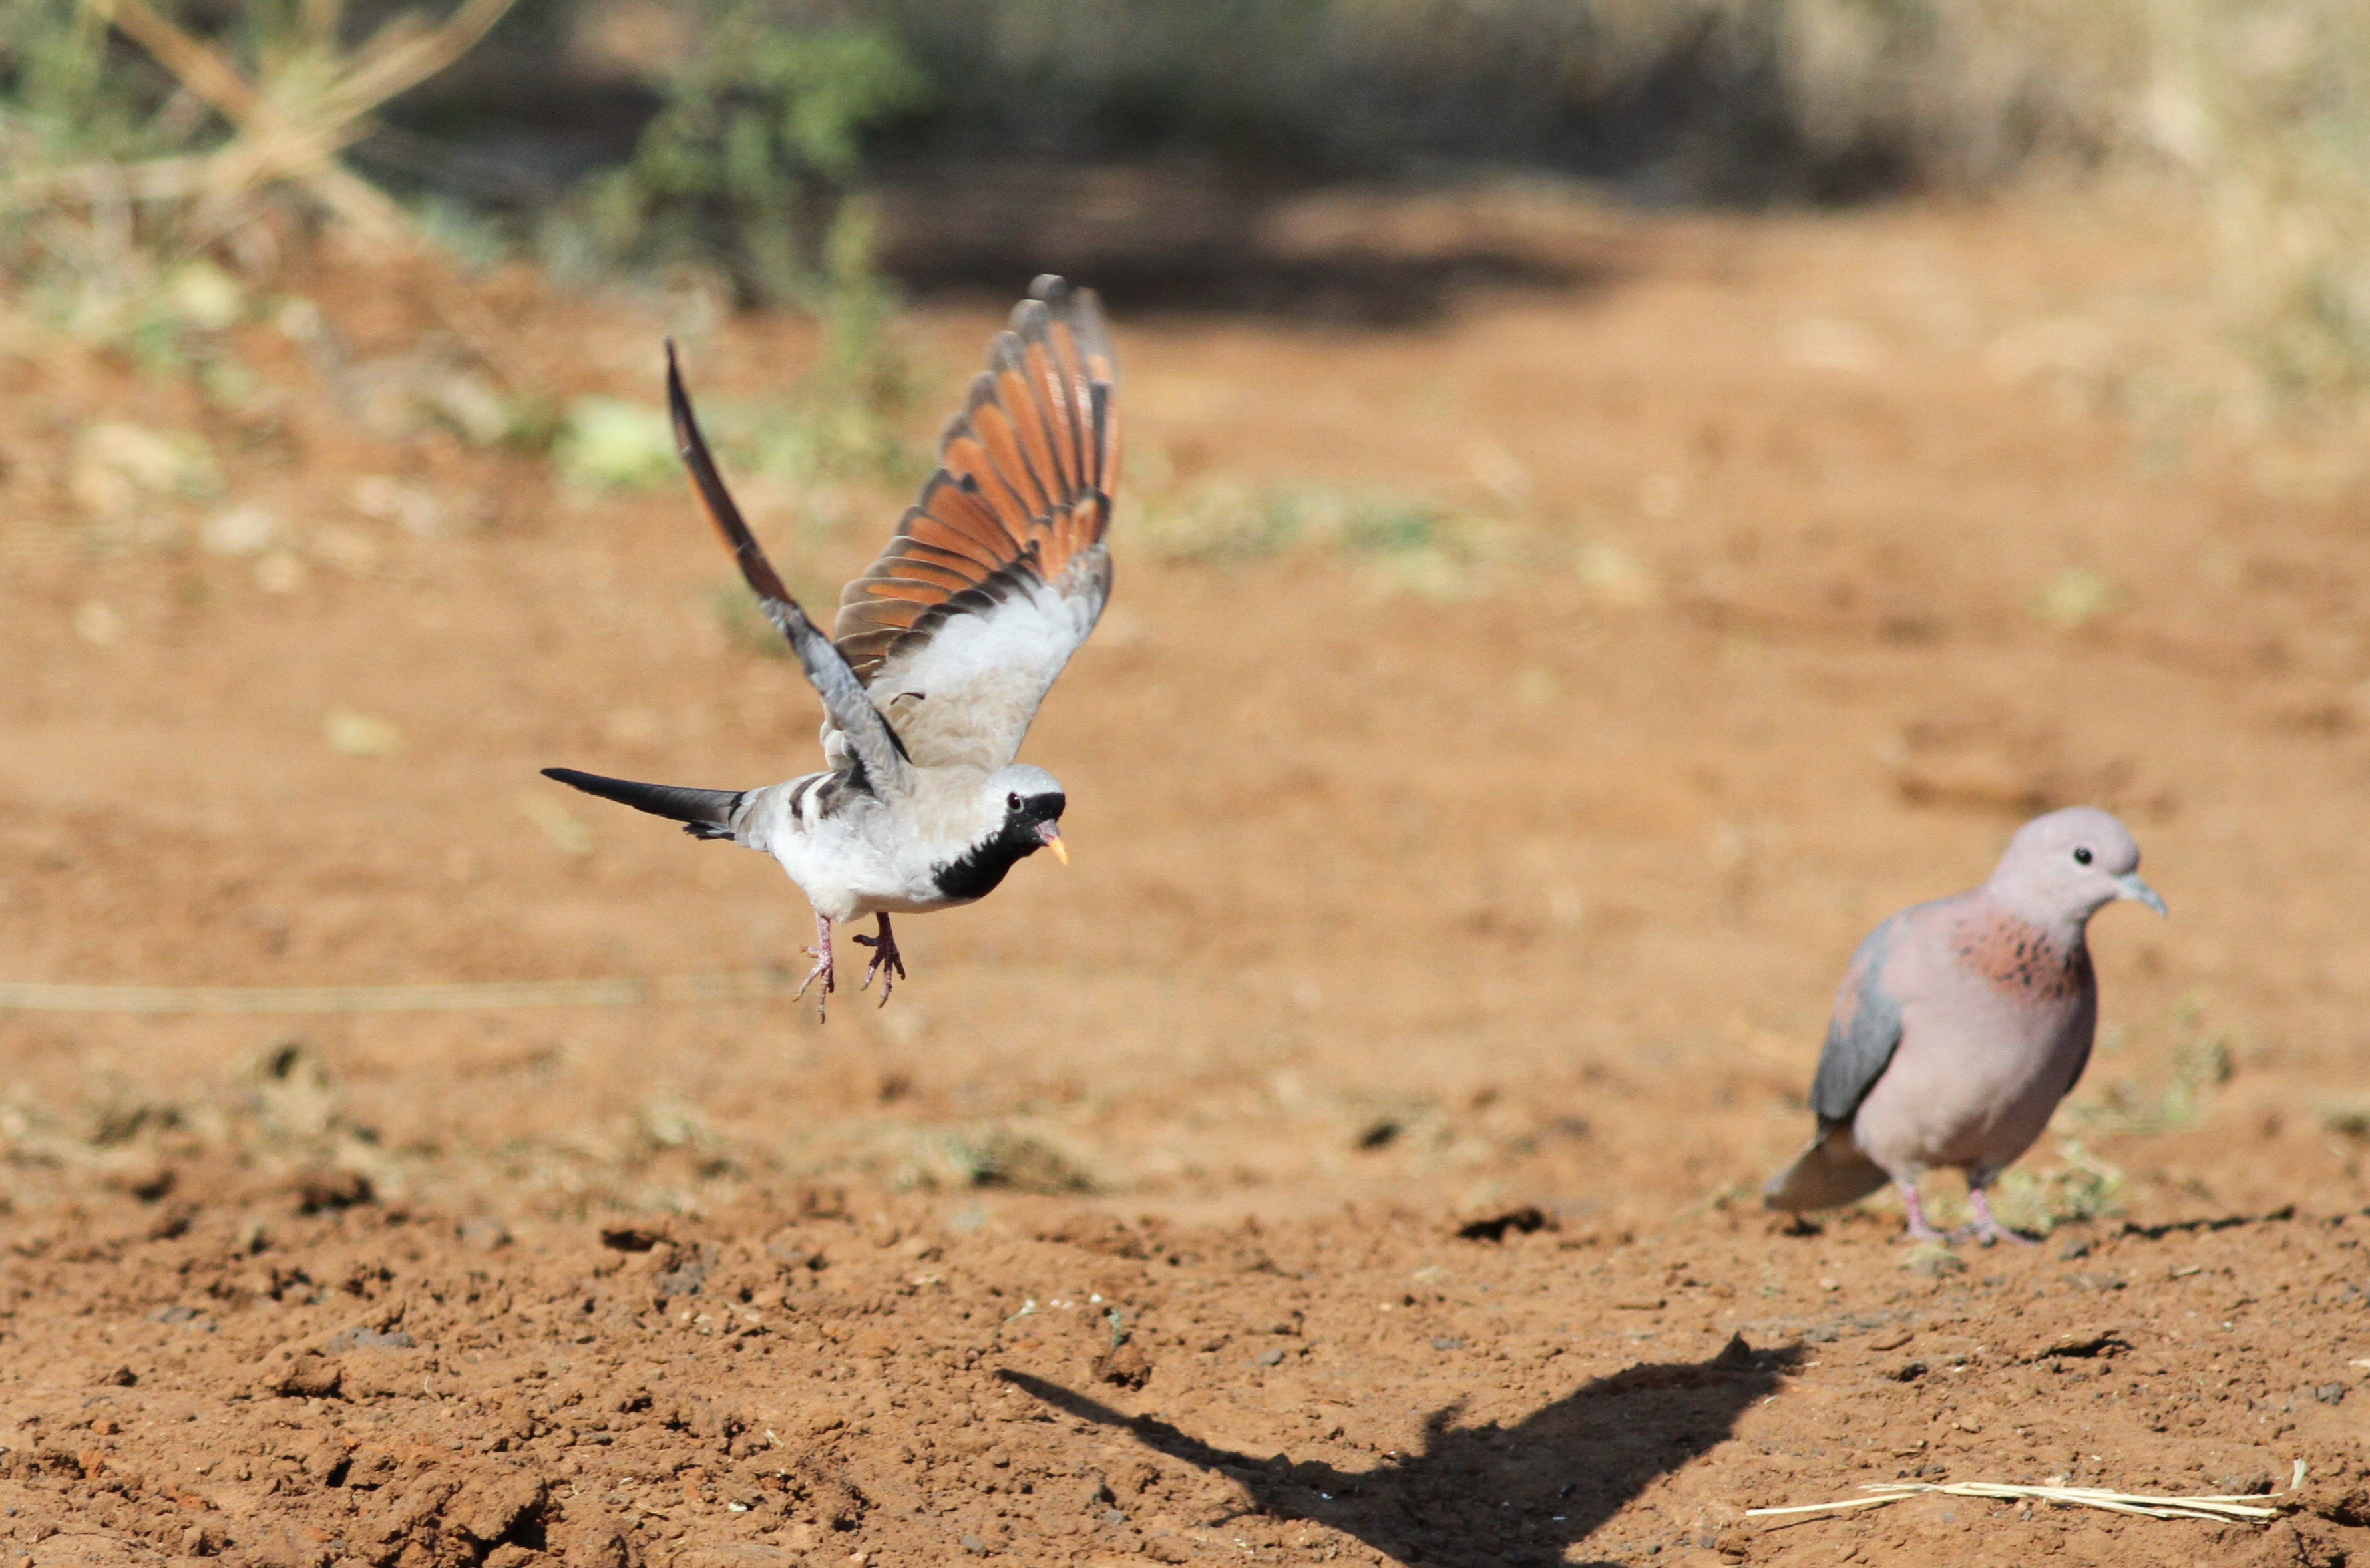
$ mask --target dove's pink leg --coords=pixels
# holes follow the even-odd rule
[[[875,939],[858,935],[851,940],[875,950],[858,990],[866,988],[877,973],[881,978],[882,987],[878,1005],[884,1006],[893,987],[893,980],[905,978],[905,971],[899,950],[894,940],[888,913],[877,914],[878,935]]]
[[[1913,1239],[1925,1241],[1942,1241],[1947,1239],[1945,1235],[1932,1227],[1924,1214],[1921,1199],[1914,1183],[1899,1180],[1896,1184],[1902,1195],[1908,1218],[1907,1232]]]
[[[1999,1225],[1992,1215],[1985,1188],[1970,1185],[1969,1203],[1974,1216],[1973,1234],[1986,1246],[2002,1240],[2017,1244],[2032,1244],[2031,1239]]]
[[[815,957],[816,963],[794,996],[794,1000],[803,997],[809,987],[821,980],[821,989],[818,995],[818,1020],[827,1017],[828,997],[834,987],[832,940],[830,917],[817,914],[817,946],[807,951]]]

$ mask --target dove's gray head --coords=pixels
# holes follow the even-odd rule
[[[1001,823],[999,836],[1018,859],[1044,847],[1066,864],[1067,855],[1056,824],[1067,803],[1063,785],[1048,770],[1030,765],[1012,764],[991,772],[982,788],[993,819]]]
[[[2119,899],[2133,899],[2166,915],[2164,901],[2137,875],[2141,851],[2130,832],[2111,813],[2092,807],[2073,807],[2039,816],[2018,831],[1985,888],[1995,900],[2028,918],[2050,926],[2080,925],[2106,905]]]

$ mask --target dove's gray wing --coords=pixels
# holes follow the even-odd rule
[[[684,386],[671,341],[668,346],[668,398],[676,440],[708,515],[733,552],[744,578],[766,615],[789,643],[870,789],[882,796],[903,793],[909,784],[912,766],[903,743],[875,707],[840,650],[816,627],[788,593],[743,520],[712,458]]]
[[[1896,944],[1909,940],[1911,911],[1893,917],[1878,927],[1859,946],[1839,989],[1812,1089],[1809,1103],[1824,1126],[1849,1122],[1891,1062],[1904,1032],[1901,999],[1888,988],[1886,970]]]
[[[1896,945],[1907,941],[1911,911],[1886,920],[1861,943],[1839,989],[1810,1096],[1819,1126],[1810,1146],[1764,1186],[1765,1202],[1771,1207],[1797,1213],[1845,1205],[1883,1187],[1888,1176],[1858,1147],[1851,1125],[1859,1106],[1888,1068],[1904,1034],[1901,1001],[1886,986],[1886,972]]]

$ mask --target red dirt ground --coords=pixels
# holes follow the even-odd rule
[[[1494,220],[1574,280],[1461,287],[1439,320],[1388,330],[1179,312],[1120,317],[1132,458],[1114,609],[1052,698],[1026,753],[1068,784],[1070,868],[1036,859],[984,905],[901,927],[914,976],[884,1011],[846,995],[826,1026],[778,994],[621,1006],[255,1017],[1,1011],[0,1568],[201,1558],[262,1566],[1278,1562],[2336,1563],[2370,1551],[2364,1042],[2370,836],[2370,535],[2355,475],[2248,429],[2202,393],[2221,374],[2193,257],[2169,226],[2070,206],[1789,219],[1627,218],[1544,202],[1523,212],[1320,212],[1306,231],[1413,248]],[[370,398],[447,362],[535,398],[650,397],[662,329],[719,402],[786,386],[811,351],[795,325],[704,319],[696,300],[572,296],[509,272],[474,282],[321,262],[321,330],[265,300],[234,343],[255,386],[227,400],[22,332],[0,348],[0,981],[273,987],[742,974],[796,963],[808,912],[770,864],[541,783],[552,763],[704,785],[757,784],[811,766],[813,699],[716,608],[730,570],[679,489],[600,499]],[[1807,1132],[1801,1102],[1835,974],[1877,917],[1977,880],[2025,811],[2077,799],[2124,812],[2174,917],[2116,908],[2094,930],[2107,1031],[2090,1078],[2029,1161],[2032,1204],[2105,1184],[2110,1209],[2020,1250],[1913,1252],[1887,1208],[1785,1234],[1750,1193]],[[1131,523],[1217,489],[1285,482],[1426,495],[1464,519],[1445,550],[1403,559],[1307,550],[1230,566],[1166,562]],[[1898,1477],[2224,1493],[2280,1489],[2278,1522],[2223,1527],[1934,1495],[1842,1519],[1746,1518]],[[791,581],[819,594],[862,562],[897,503],[861,486],[802,500],[861,521],[799,524],[788,490],[750,488]],[[109,496],[92,421],[202,432],[221,459],[213,494]],[[913,351],[949,399],[995,316],[958,303],[916,313]],[[260,555],[199,548],[205,523],[247,504],[278,524]],[[374,475],[434,502],[426,534],[386,521]]]

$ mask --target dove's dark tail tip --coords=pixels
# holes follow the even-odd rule
[[[1765,1205],[1770,1209],[1797,1214],[1843,1205],[1881,1189],[1890,1178],[1859,1150],[1846,1124],[1826,1128],[1788,1168],[1764,1185]]]
[[[580,790],[684,824],[685,831],[697,838],[733,838],[731,819],[743,796],[742,792],[652,784],[612,778],[567,768],[545,768],[543,775]]]

